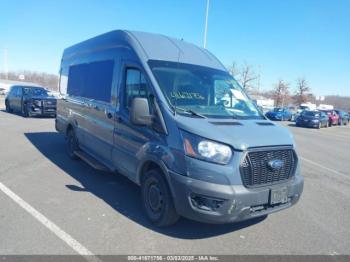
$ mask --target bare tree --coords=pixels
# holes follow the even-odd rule
[[[36,72],[24,70],[25,71],[12,71],[8,72],[7,77],[8,75],[8,80],[20,81],[27,82],[35,83],[43,86],[48,88],[52,90],[56,90],[58,85],[58,76],[53,74],[50,74],[42,72]],[[5,74],[4,72],[0,72],[0,80],[1,78],[5,79]],[[25,78],[22,80],[20,80],[20,76],[22,76]]]
[[[297,81],[296,99],[297,104],[299,105],[303,103],[307,102],[309,97],[307,93],[310,92],[310,88],[305,78],[303,77],[304,78],[299,78]]]
[[[239,81],[245,91],[249,92],[250,91],[256,87],[256,80],[258,80],[258,76],[254,71],[252,66],[247,64],[243,64],[241,68]]]
[[[228,67],[228,70],[231,75],[236,78],[237,77],[239,76],[239,72],[238,67],[236,62],[232,62],[231,66]]]
[[[252,66],[245,63],[241,66],[239,66],[236,62],[232,62],[231,66],[228,67],[228,70],[231,75],[240,83],[242,87],[245,91],[250,92],[254,89],[256,88],[259,77],[255,72]]]
[[[279,80],[275,87],[273,91],[273,96],[276,102],[276,106],[285,106],[289,101],[289,88],[290,88],[289,84],[283,81],[284,80]]]

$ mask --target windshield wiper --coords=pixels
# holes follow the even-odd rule
[[[207,118],[207,117],[194,111],[190,109],[186,109],[177,107],[176,109],[179,109],[186,113],[190,113],[191,115],[196,116],[202,118]]]

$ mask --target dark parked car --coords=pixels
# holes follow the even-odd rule
[[[293,116],[292,112],[286,108],[274,108],[273,111],[270,111],[266,113],[266,117],[270,119],[271,120],[279,120],[283,121],[288,120],[288,121],[292,120],[292,116]]]
[[[329,125],[329,118],[326,114],[326,113],[318,111],[303,111],[300,115],[296,120],[296,126],[300,126],[317,128],[328,127]]]
[[[16,111],[21,113],[24,117],[37,116],[56,116],[56,98],[49,95],[47,90],[43,87],[31,86],[23,86],[15,85],[17,86],[12,86],[10,90],[5,99],[6,112],[11,112]]]
[[[345,125],[349,124],[350,119],[348,118],[350,117],[349,113],[346,112],[341,110],[335,110],[335,111],[339,116],[338,124],[341,125]]]
[[[329,126],[336,125],[340,124],[339,123],[339,116],[335,110],[322,110],[322,112],[326,113],[328,115],[329,121]]]

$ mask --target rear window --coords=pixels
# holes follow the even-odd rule
[[[114,64],[114,60],[108,60],[104,61],[100,61],[87,64],[82,64],[71,66],[69,69],[68,86],[67,91],[69,95],[83,97],[97,100],[106,102],[110,102],[113,77]]]

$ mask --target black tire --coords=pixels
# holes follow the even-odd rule
[[[5,104],[6,112],[11,113],[14,111],[11,109],[10,102],[7,100],[6,99]]]
[[[329,121],[329,127],[332,127],[332,121]]]
[[[26,105],[24,104],[22,104],[21,108],[21,112],[22,116],[26,118],[29,117],[28,109]]]
[[[66,144],[67,152],[68,154],[71,159],[75,160],[79,159],[75,152],[79,150],[79,145],[78,140],[73,129],[74,128],[70,128],[67,133],[66,140]]]
[[[141,185],[141,189],[142,203],[147,216],[150,221],[155,225],[159,227],[165,227],[176,223],[179,218],[179,216],[176,211],[173,201],[172,196],[167,183],[161,171],[157,169],[148,171],[144,174]]]

